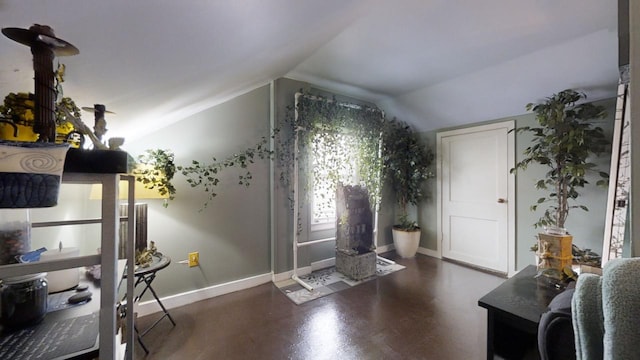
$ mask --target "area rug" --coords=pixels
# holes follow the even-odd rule
[[[378,278],[403,269],[406,267],[398,264],[391,264],[378,259],[376,262],[376,274],[363,280],[354,280],[341,273],[337,272],[335,266],[315,271],[307,275],[300,276],[300,279],[314,288],[311,292],[293,280],[288,280],[276,283],[276,285],[290,300],[299,305],[325,296]]]

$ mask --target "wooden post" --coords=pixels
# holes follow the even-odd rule
[[[33,63],[35,75],[35,107],[34,132],[39,134],[38,142],[55,142],[56,128],[55,104],[56,96],[54,81],[53,60],[55,56],[53,51],[47,44],[34,43],[31,48],[33,56]]]

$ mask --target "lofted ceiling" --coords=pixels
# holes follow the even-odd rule
[[[541,0],[529,1],[495,0],[478,1],[472,0],[301,0],[135,0],[0,0],[0,23],[2,27],[27,28],[35,23],[52,26],[57,37],[74,44],[81,51],[78,55],[58,58],[67,68],[63,92],[81,107],[101,103],[118,115],[107,117],[111,136],[138,137],[208,108],[279,77],[286,77],[309,82],[319,87],[374,102],[391,115],[408,121],[423,131],[523,114],[525,105],[567,88],[584,90],[592,101],[615,96],[618,71],[617,0]],[[33,91],[32,57],[28,47],[0,36],[0,93]]]

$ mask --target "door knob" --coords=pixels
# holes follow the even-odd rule
[[[497,202],[500,203],[506,203],[506,199],[500,198],[498,198]]]

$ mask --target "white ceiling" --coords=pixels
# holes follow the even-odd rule
[[[111,136],[124,136],[130,139],[184,118],[282,76],[310,82],[320,87],[375,102],[389,114],[411,122],[422,131],[522,114],[525,106],[566,88],[582,89],[593,100],[615,96],[617,77],[617,0],[541,0],[525,1],[503,0],[299,0],[135,0],[0,0],[0,24],[4,27],[27,28],[35,23],[51,26],[58,37],[75,45],[81,52],[77,55],[58,59],[67,66],[65,95],[73,98],[80,107],[101,103],[118,115],[107,117]],[[16,91],[33,91],[32,55],[27,47],[2,36],[0,40],[0,96]]]

